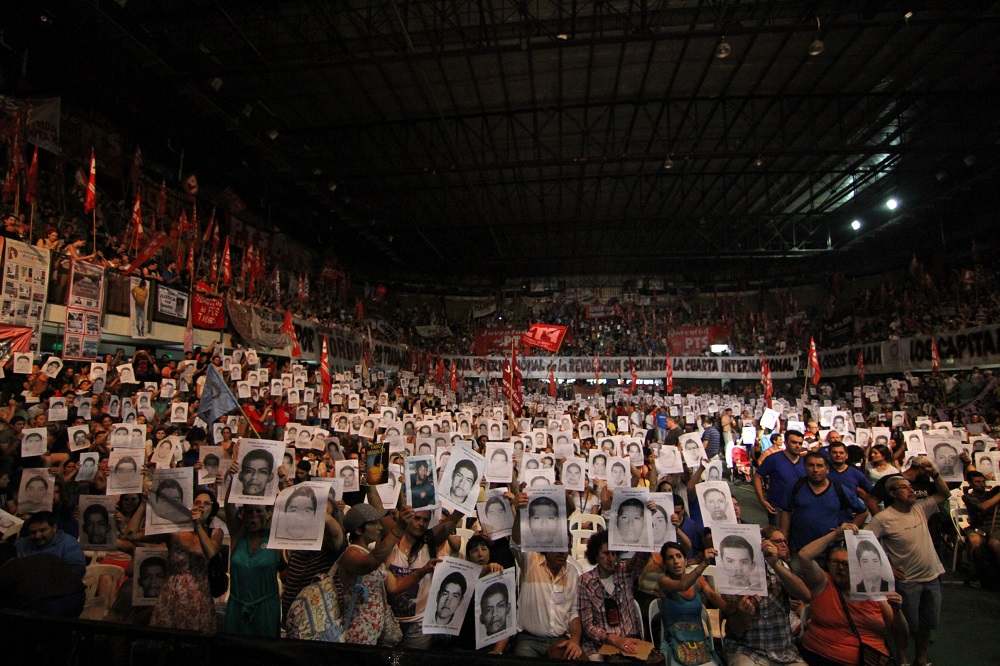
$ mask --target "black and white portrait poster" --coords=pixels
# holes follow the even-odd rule
[[[403,469],[402,465],[396,464],[390,464],[387,468],[387,478],[385,483],[376,485],[375,487],[382,502],[383,507],[387,509],[393,509],[397,508],[400,494],[404,480],[403,477]]]
[[[529,487],[541,487],[555,485],[556,477],[554,468],[538,468],[534,469],[526,469],[519,479]]]
[[[656,459],[655,464],[657,471],[660,475],[677,474],[682,474],[684,471],[684,461],[680,450],[678,446],[668,444],[661,446]]]
[[[0,537],[5,537],[18,533],[23,525],[24,521],[20,518],[0,508]]]
[[[512,479],[514,446],[511,442],[488,442],[485,451],[487,463],[486,470],[486,480],[491,483],[510,483]]]
[[[459,511],[468,515],[474,512],[479,495],[479,487],[486,469],[486,458],[468,447],[459,445],[451,449],[451,456],[442,473],[442,477],[439,484],[439,496],[443,508],[453,511]]]
[[[483,533],[493,541],[511,535],[514,521],[514,516],[509,499],[506,497],[504,489],[493,489],[486,492],[486,500],[477,504],[477,513]]]
[[[648,508],[649,494],[648,488],[619,488],[614,490],[608,527],[609,531],[609,550],[627,552],[629,551],[653,552],[651,513]]]
[[[676,528],[671,520],[674,509],[672,492],[649,493],[649,498],[654,504],[651,521],[652,540],[654,552],[658,552],[664,542],[671,541],[677,541]]]
[[[171,411],[170,422],[175,423],[186,424],[188,417],[188,402],[176,402],[171,404],[170,409]]]
[[[167,567],[168,552],[166,548],[148,547],[142,546],[136,548],[133,555],[133,567],[134,577],[132,602],[133,606],[154,606],[168,579]]]
[[[927,451],[927,455],[934,464],[943,479],[950,483],[961,483],[964,479],[964,467],[959,455],[969,446],[962,443],[960,435],[951,435],[944,431],[933,430],[924,434],[924,440]]]
[[[631,486],[631,470],[630,459],[623,457],[609,457],[608,462],[607,487],[612,490],[622,488],[627,488]]]
[[[62,359],[56,356],[49,356],[42,365],[42,371],[48,378],[53,379],[57,377],[63,368],[63,363]]]
[[[515,572],[514,568],[508,568],[503,571],[487,575],[476,581],[473,617],[475,619],[476,649],[480,650],[505,638],[509,638],[517,633],[516,613]]]
[[[520,514],[521,547],[524,552],[567,552],[569,547],[568,542],[568,528],[565,489],[560,486],[551,486],[547,487],[529,487],[525,490],[528,497],[528,505]]]
[[[695,433],[688,433],[680,437],[680,444],[685,463],[690,470],[696,470],[702,461],[707,459],[700,437]]]
[[[143,478],[141,472],[144,458],[142,451],[125,448],[113,448],[110,452],[108,460],[107,495],[141,493],[143,489]]]
[[[324,533],[328,484],[308,481],[294,485],[280,492],[275,502],[267,548],[273,549],[287,549],[311,551],[321,550]]]
[[[722,463],[721,459],[715,458],[711,462],[705,463],[705,469],[702,475],[702,482],[713,481],[722,481]]]
[[[199,460],[202,465],[198,471],[197,482],[200,486],[215,483],[217,476],[220,472],[224,472],[223,466],[225,458],[224,449],[220,446],[213,446],[203,445],[199,447]]]
[[[119,374],[119,379],[121,384],[137,384],[134,373],[134,369],[131,363],[127,363],[118,366],[116,368]]]
[[[475,585],[482,567],[471,562],[451,557],[445,557],[435,566],[424,614],[422,629],[424,634],[442,634],[455,636],[459,634],[468,608],[474,595]]]
[[[194,472],[193,468],[177,468],[173,469],[157,467],[154,471],[146,509],[146,534],[164,534],[181,532],[193,528],[190,513],[193,500],[193,486]]]
[[[22,458],[26,458],[40,456],[44,455],[47,451],[48,430],[44,427],[38,428],[24,428],[22,431],[21,446],[21,450],[20,454]]]
[[[87,452],[80,455],[76,480],[79,482],[91,481],[95,478],[98,467],[99,461],[99,452]]]
[[[923,437],[923,431],[919,429],[908,431],[903,432],[903,438],[905,445],[907,454],[912,455],[923,455],[927,453]]]
[[[729,485],[725,482],[711,482],[707,481],[696,485],[695,489],[702,515],[702,521],[705,527],[710,527],[714,529],[717,524],[737,523],[734,506],[732,502]]]
[[[582,492],[586,486],[588,467],[586,459],[573,457],[568,459],[563,463],[561,476],[564,487],[568,490]]]
[[[67,429],[67,435],[69,447],[71,452],[81,451],[89,448],[91,444],[90,439],[90,430],[89,426],[84,425],[80,426],[72,426]],[[78,475],[77,480],[83,480]]]
[[[31,468],[23,470],[17,497],[17,513],[23,515],[52,510],[54,494],[54,479],[46,468]]]
[[[975,453],[975,462],[977,470],[986,476],[987,480],[996,480],[997,469],[1000,462],[1000,452],[994,451],[982,452]]]
[[[277,493],[277,468],[281,461],[286,446],[280,441],[255,439],[241,439],[239,450],[238,471],[232,481],[228,501],[237,504],[273,505]]]
[[[334,461],[334,470],[337,477],[343,481],[343,492],[354,492],[360,490],[359,467],[357,459],[343,460]]]
[[[116,550],[117,529],[114,517],[116,511],[117,497],[105,495],[80,495],[79,500],[79,540],[82,547],[87,550]]]
[[[844,531],[847,550],[850,581],[850,599],[855,600],[881,601],[886,599],[887,592],[895,592],[895,581],[891,566],[881,544],[871,530],[859,530],[856,534],[852,531]]]
[[[28,353],[14,353],[13,372],[15,374],[31,374],[33,362],[32,354]]]
[[[433,455],[407,457],[405,462],[406,468],[406,504],[410,506],[415,510],[426,510],[437,508],[439,504],[436,489],[436,481],[434,472],[435,462]]]
[[[733,523],[719,523],[712,527],[713,542],[718,553],[716,560],[717,566],[716,584],[719,594],[750,595],[756,594],[762,596],[767,595],[765,568],[761,547],[762,542],[759,525],[753,524],[739,524]]]

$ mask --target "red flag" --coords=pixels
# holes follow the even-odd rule
[[[165,180],[163,180],[158,194],[157,203],[155,213],[151,227],[151,231],[155,231],[156,227],[157,221],[164,218],[166,211],[166,189]]]
[[[25,198],[29,205],[33,205],[36,203],[38,194],[38,146],[36,145],[34,149],[32,160],[28,171]]]
[[[439,358],[435,372],[435,383],[440,385],[443,381],[444,374],[445,372],[445,368],[443,359]]]
[[[633,395],[637,389],[637,385],[638,375],[635,369],[634,364],[630,357],[630,365],[631,383],[629,388],[627,392],[628,395]]]
[[[140,243],[144,232],[142,224],[141,203],[140,193],[137,191],[130,222],[131,222],[132,243],[137,247]]]
[[[812,370],[812,385],[819,385],[821,374],[819,360],[814,340],[811,336],[810,342],[809,357],[808,362]]]
[[[598,357],[595,351],[594,358],[594,368],[595,380],[598,381],[600,380],[599,370],[599,366]]]
[[[168,237],[165,233],[159,232],[152,237],[143,247],[140,253],[133,262],[130,263],[129,267],[124,274],[129,275],[139,269],[143,264],[166,244]]]
[[[523,344],[530,346],[538,347],[553,352],[558,352],[567,331],[567,327],[563,326],[544,324],[532,324],[528,332],[522,335],[521,339]]]
[[[450,382],[452,392],[457,392],[457,386],[456,363],[453,359],[450,365]]]
[[[762,357],[761,375],[761,379],[760,381],[764,389],[764,394],[765,402],[770,409],[772,406],[773,385],[769,365],[766,358]]]
[[[549,383],[549,396],[555,398],[557,395],[557,390],[555,377],[554,372],[554,365],[550,366],[548,379]]]
[[[670,356],[668,351],[666,358],[666,378],[665,389],[667,394],[672,393],[674,385],[673,376],[673,372],[671,360]]]
[[[932,334],[931,341],[931,349],[932,371],[940,371],[940,358],[935,338]]]
[[[861,382],[864,382],[865,376],[864,364],[863,357],[863,353],[859,350],[857,363],[858,373]]]
[[[214,252],[211,257],[210,269],[209,282],[214,285],[216,282],[218,274],[218,257]]]
[[[194,276],[195,271],[194,260],[194,247],[192,243],[188,249],[188,255],[187,259],[186,268],[191,276]]]
[[[232,275],[229,241],[227,237],[224,247],[221,264],[222,266],[222,281],[224,285],[229,286]],[[290,314],[288,319],[290,322]]]
[[[90,213],[96,206],[96,162],[93,148],[92,150],[90,164],[89,176],[84,204],[85,212]]]
[[[332,387],[331,374],[329,361],[327,335],[323,335],[320,364],[321,386],[322,393],[320,397],[320,404],[329,404],[329,398]]]
[[[286,310],[284,322],[281,329],[281,333],[289,336],[292,348],[292,357],[297,358],[301,358],[301,351],[290,313],[291,312]]]

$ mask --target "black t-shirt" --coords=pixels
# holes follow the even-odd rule
[[[918,476],[917,480],[910,480],[911,486],[915,493],[918,500],[930,497],[935,494],[935,482],[928,478],[924,477],[923,480]],[[870,495],[875,497],[881,504],[885,504],[887,497],[885,487],[886,481],[891,478],[901,476],[908,479],[904,474],[889,474],[879,479],[875,485]]]
[[[678,426],[668,431],[665,436],[663,444],[666,445],[670,445],[679,446],[679,438],[684,432],[682,428]]]

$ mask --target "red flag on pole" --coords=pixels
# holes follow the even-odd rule
[[[216,283],[218,275],[218,257],[214,252],[211,257],[209,280],[210,283],[214,285]]]
[[[453,359],[450,365],[450,384],[452,392],[457,392],[457,382],[456,367],[456,363]]]
[[[666,380],[665,389],[668,394],[673,392],[674,383],[673,378],[673,372],[671,360],[670,356],[668,351],[666,358]]]
[[[214,217],[215,213],[214,207],[207,226],[202,241],[203,244],[207,244],[209,240],[213,238],[213,228],[215,225]]]
[[[637,385],[638,375],[635,369],[634,364],[631,358],[629,360],[630,364],[630,368],[631,382],[630,386],[627,392],[628,395],[633,395],[637,389]]]
[[[597,355],[595,352],[594,357],[594,368],[595,380],[598,381],[600,380],[599,369],[599,364]]]
[[[817,351],[814,340],[811,336],[810,340],[809,357],[808,362],[812,370],[812,385],[818,385],[820,381],[821,371]]]
[[[222,281],[224,285],[229,286],[232,275],[229,241],[227,237],[224,247],[221,264],[222,266]]]
[[[186,268],[190,275],[194,276],[195,271],[194,260],[194,247],[192,243],[188,249],[188,255],[187,259]]]
[[[142,225],[141,204],[140,193],[137,192],[131,218],[131,237],[129,245],[139,246],[144,232]]]
[[[292,348],[292,357],[297,358],[301,358],[301,351],[290,313],[291,312],[286,310],[284,322],[281,329],[281,333],[289,336]],[[227,242],[227,249],[228,247],[228,240]]]
[[[443,359],[439,357],[436,369],[435,370],[435,384],[442,384],[445,372],[445,368]]]
[[[130,263],[128,268],[124,274],[129,275],[138,270],[143,264],[166,244],[168,237],[165,233],[159,232],[152,237],[143,247],[140,253],[133,262]]]
[[[330,366],[329,361],[327,336],[323,335],[320,364],[321,386],[322,393],[320,397],[321,404],[328,404],[332,385]]]
[[[84,204],[85,212],[90,213],[96,206],[96,162],[93,148],[92,148],[88,183],[86,193]]]
[[[865,374],[863,356],[863,352],[859,351],[858,356],[857,364],[858,372],[858,376],[863,384],[865,378]]]
[[[935,338],[932,334],[931,341],[931,349],[932,371],[940,371],[940,358]]]
[[[555,377],[554,372],[554,365],[551,365],[549,369],[549,374],[548,378],[549,384],[549,396],[555,398],[557,395],[557,390]]]
[[[27,184],[25,198],[29,205],[33,205],[36,203],[38,194],[38,146],[36,145],[34,149],[32,160],[27,175]]]
[[[553,352],[558,352],[559,349],[568,329],[564,326],[544,324],[532,324],[528,332],[522,335],[521,340],[524,345],[538,347]]]
[[[766,404],[770,409],[772,406],[772,402],[771,398],[773,394],[773,385],[769,365],[765,357],[762,357],[761,376],[761,380],[760,380],[764,390],[764,396]]]

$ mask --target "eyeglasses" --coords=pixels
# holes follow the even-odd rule
[[[774,544],[787,544],[787,540],[785,539],[773,539],[769,539],[769,541]]]
[[[835,566],[847,568],[849,565],[847,560],[829,560],[829,565],[831,568]]]

